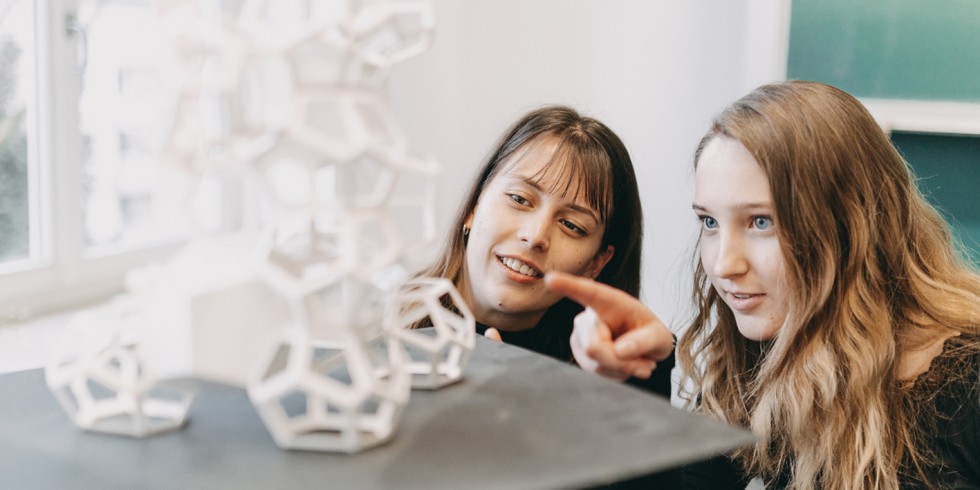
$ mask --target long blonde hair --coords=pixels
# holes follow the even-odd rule
[[[732,137],[744,145],[767,174],[774,203],[776,227],[786,265],[790,295],[788,314],[775,340],[759,343],[740,336],[731,311],[712,288],[700,263],[696,264],[694,296],[697,312],[678,349],[678,359],[699,398],[698,409],[753,431],[759,442],[734,454],[747,472],[768,480],[789,474],[791,488],[899,488],[899,473],[923,476],[932,455],[917,422],[926,408],[910,402],[911,390],[898,371],[902,355],[920,346],[911,343],[944,327],[960,334],[958,356],[975,354],[980,326],[980,276],[955,247],[945,221],[919,194],[908,166],[869,113],[854,97],[834,87],[814,82],[793,81],[763,86],[729,106],[714,122],[696,151],[695,166],[706,143],[718,136]]]

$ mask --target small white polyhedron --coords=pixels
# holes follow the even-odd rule
[[[401,341],[409,357],[405,368],[412,374],[412,384],[414,388],[435,389],[457,382],[462,378],[463,370],[475,345],[475,319],[449,279],[423,277],[408,281],[390,296],[386,312],[385,328],[396,338]],[[431,321],[432,329],[410,329],[427,318]],[[458,312],[448,308],[444,299],[457,307]]]
[[[282,448],[354,453],[384,443],[393,436],[410,394],[411,386],[408,373],[402,368],[403,360],[401,348],[387,335],[364,339],[353,329],[338,333],[332,340],[312,340],[305,328],[284,329],[279,340],[270,346],[248,388],[249,396],[277,444]]]
[[[104,308],[74,315],[54,352],[53,360],[47,365],[45,373],[47,385],[63,408],[77,425],[87,430],[137,437],[142,437],[182,427],[186,423],[188,410],[194,395],[194,391],[175,384],[160,383],[155,373],[143,362],[136,346],[125,334],[130,314],[130,305],[114,304]]]

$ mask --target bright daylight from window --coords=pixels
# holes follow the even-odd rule
[[[167,151],[182,74],[172,40],[176,31],[160,18],[188,0],[0,0],[0,323],[102,299],[121,291],[125,271],[163,258],[187,238],[192,223],[210,231],[238,223],[237,190],[222,181],[188,172],[187,162]]]
[[[82,150],[85,171],[83,179],[85,216],[84,225],[85,245],[92,246],[111,244],[132,245],[162,239],[174,233],[174,225],[180,221],[180,206],[166,201],[160,191],[167,187],[169,175],[154,154],[164,138],[167,97],[161,74],[161,60],[166,58],[165,36],[155,14],[154,1],[127,2],[82,2],[78,14],[79,23],[84,35],[84,51],[80,53],[81,87],[79,110]]]

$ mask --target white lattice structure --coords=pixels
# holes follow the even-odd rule
[[[413,155],[382,91],[390,66],[427,48],[433,28],[432,0],[245,0],[240,3],[211,0],[173,10],[167,20],[174,34],[175,100],[164,156],[199,182],[216,179],[223,188],[237,190],[223,202],[241,213],[236,223],[202,228],[202,234],[162,267],[135,275],[129,310],[78,316],[73,333],[85,337],[95,324],[105,333],[101,342],[67,341],[47,368],[48,383],[77,424],[91,430],[143,436],[183,425],[192,393],[175,390],[159,401],[159,393],[177,380],[205,379],[245,388],[278,445],[285,448],[353,452],[387,441],[394,435],[413,384],[433,388],[459,380],[474,339],[474,321],[464,307],[461,316],[434,305],[447,294],[463,305],[449,281],[421,281],[399,289],[435,238],[434,198],[439,166],[431,157]],[[427,316],[433,321],[432,338],[402,329]]]
[[[186,423],[188,410],[194,394],[193,390],[175,383],[161,383],[158,375],[142,359],[136,342],[121,335],[132,322],[133,305],[115,304],[100,309],[76,315],[69,324],[54,351],[55,361],[46,368],[46,381],[59,403],[78,426],[89,430],[137,437],[141,437],[182,427]]]
[[[408,399],[411,385],[408,373],[402,367],[402,349],[388,337],[365,337],[362,332],[347,330],[340,332],[331,340],[322,339],[314,341],[301,327],[281,331],[280,337],[270,344],[259,364],[262,368],[249,384],[249,396],[278,445],[286,448],[353,452],[383,443],[392,437]]]
[[[435,389],[459,381],[475,343],[475,320],[452,283],[444,278],[419,278],[405,283],[391,296],[387,311],[388,318],[385,324],[392,335],[400,340],[406,348],[409,356],[406,369],[413,375],[412,383],[414,388]],[[432,329],[420,330],[407,328],[428,319]],[[447,307],[446,303],[456,305],[456,311]]]

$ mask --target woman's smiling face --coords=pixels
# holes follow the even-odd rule
[[[605,226],[598,211],[589,206],[580,182],[555,182],[557,178],[574,178],[575,172],[558,171],[559,166],[573,164],[569,162],[551,162],[557,143],[553,138],[543,136],[529,142],[502,163],[502,170],[487,184],[466,223],[470,229],[460,291],[479,322],[503,330],[521,330],[534,327],[548,309],[563,297],[547,290],[543,283],[544,272],[557,271],[594,278],[613,255],[612,247],[608,246],[600,253]]]

